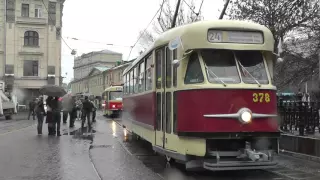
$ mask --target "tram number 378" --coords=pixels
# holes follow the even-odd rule
[[[270,94],[268,93],[253,93],[253,102],[256,103],[264,103],[262,102],[269,103],[270,101]]]

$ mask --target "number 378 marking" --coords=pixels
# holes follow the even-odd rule
[[[269,103],[270,101],[270,94],[268,93],[253,93],[253,102],[258,103],[258,102],[262,103],[264,102]]]

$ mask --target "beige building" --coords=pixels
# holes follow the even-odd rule
[[[0,4],[2,10],[0,16],[0,34],[1,38],[0,47],[0,78],[4,80],[10,89],[17,90],[18,101],[24,105],[26,99],[38,95],[38,89],[42,86],[48,84],[54,84],[58,85],[62,83],[61,72],[61,41],[62,13],[64,0],[3,0]]]
[[[85,93],[91,94],[95,96],[99,99],[106,88],[112,85],[122,85],[123,83],[122,74],[124,70],[124,69],[128,67],[132,61],[121,64],[121,65],[112,68],[106,67],[94,67],[88,75],[88,76],[78,79],[73,80],[70,84],[72,92],[72,94]]]
[[[96,67],[109,67],[109,68],[113,67],[117,65],[117,63],[120,64],[122,60],[122,54],[108,50],[103,50],[101,51],[91,52],[80,56],[75,58],[74,61],[74,75],[75,79],[80,79],[85,77]]]

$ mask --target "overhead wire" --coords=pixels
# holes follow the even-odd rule
[[[49,17],[50,21],[53,21],[51,17],[48,9],[46,5],[45,4],[44,0],[42,0],[42,4],[43,4],[48,14],[48,19]],[[71,51],[73,50],[66,42],[61,35],[60,36],[62,40]],[[57,28],[55,24],[54,26],[56,28]]]
[[[64,38],[69,39],[77,41],[82,41],[90,43],[102,44],[107,45],[113,46],[124,47],[130,47],[132,46],[124,45],[116,44],[103,42],[97,41],[88,40],[75,38],[71,37],[66,37]]]
[[[158,19],[157,19],[160,26],[163,31],[164,31],[163,23],[161,21],[161,16],[163,9],[162,7],[161,10],[162,11],[160,11]],[[166,0],[163,0],[161,6],[163,7],[164,4]]]
[[[131,55],[133,49],[139,41],[141,38],[145,33],[148,28],[153,21],[156,16],[161,9],[162,11],[163,3],[154,15],[153,17],[144,30],[143,33],[141,33],[137,40],[131,48],[131,49],[128,56],[127,60],[131,59],[130,58],[130,54]]]
[[[201,10],[204,0],[202,0],[202,1],[199,8],[197,16],[197,18],[200,14]]]

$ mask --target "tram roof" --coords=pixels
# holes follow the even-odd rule
[[[198,49],[199,45],[210,48],[224,49],[247,50],[249,46],[251,50],[262,50],[269,51],[273,52],[274,48],[274,39],[271,31],[266,27],[262,25],[256,23],[244,21],[232,20],[211,20],[207,21],[200,21],[180,26],[169,30],[161,34],[150,47],[135,60],[130,66],[125,69],[124,74],[128,71],[133,67],[143,58],[148,54],[152,52],[152,50],[163,45],[167,44],[176,37],[180,37],[185,51],[192,49]],[[259,31],[263,32],[264,44],[243,44],[240,45],[235,43],[210,43],[207,39],[207,35],[208,29],[234,30],[241,31]],[[252,49],[253,45],[257,48],[253,48]]]

